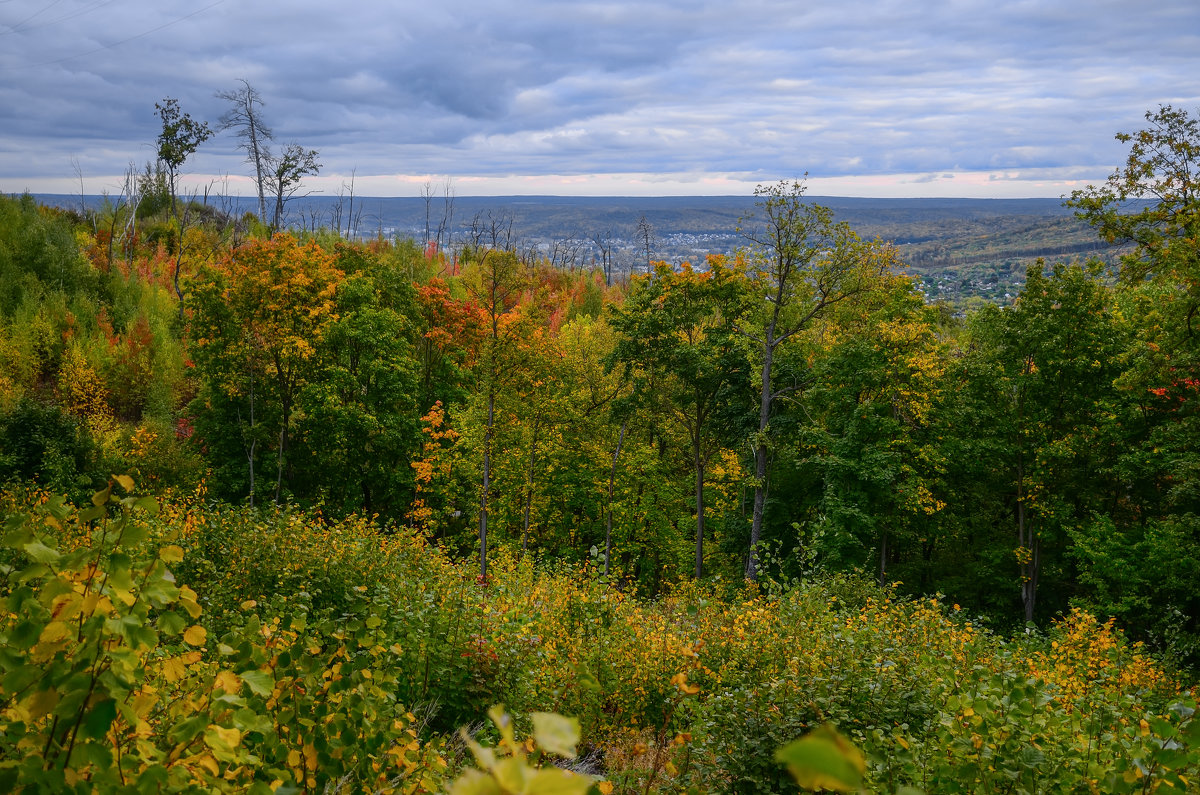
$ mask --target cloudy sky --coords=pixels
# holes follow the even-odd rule
[[[1080,185],[1103,180],[1124,155],[1113,133],[1141,128],[1144,112],[1165,102],[1196,112],[1200,105],[1200,3],[1195,0],[947,0],[758,0],[696,1],[413,0],[0,0],[0,192],[78,192],[81,174],[87,193],[116,192],[126,165],[150,160],[159,127],[153,104],[171,96],[192,116],[215,124],[226,106],[215,94],[249,82],[265,100],[264,114],[280,145],[294,141],[319,150],[324,172],[312,187],[332,193],[353,174],[359,195],[418,196],[424,183],[451,184],[457,195],[544,194],[641,195],[749,193],[756,183],[808,174],[812,194],[875,196],[1059,196]],[[207,142],[185,167],[194,181],[218,180],[229,193],[253,194],[237,138],[228,131]]]

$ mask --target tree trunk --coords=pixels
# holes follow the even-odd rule
[[[484,442],[482,486],[480,498],[480,521],[479,528],[480,550],[480,578],[486,583],[487,571],[487,505],[490,486],[490,451],[493,434],[494,412],[494,389],[489,383],[487,424]]]
[[[766,435],[769,423],[771,399],[771,378],[774,348],[773,344],[774,321],[767,332],[762,373],[762,383],[759,424],[754,450],[755,464],[755,489],[749,554],[745,575],[748,580],[756,579],[758,569],[757,548],[761,540],[767,486],[766,482],[767,460]]]
[[[1027,624],[1033,621],[1039,572],[1040,545],[1027,521],[1025,499],[1023,457],[1019,455],[1017,465],[1017,501],[1016,506],[1019,549],[1021,556],[1019,569],[1021,577],[1021,595],[1025,620]]]
[[[623,442],[628,420],[624,420],[621,427],[618,442],[614,452],[608,489],[605,552],[605,566],[604,573],[607,578],[610,572],[612,524],[612,505],[614,493],[615,476],[618,458]]]
[[[880,587],[886,586],[887,581],[886,576],[888,545],[888,537],[887,532],[885,529],[881,535],[880,557],[879,580]]]
[[[522,553],[524,554],[527,550],[534,476],[536,455],[537,436],[540,423],[540,411],[535,416],[532,435],[524,512],[522,540]]]
[[[251,377],[249,393],[250,425],[251,438],[247,453],[249,465],[249,505],[252,509],[254,505],[255,481],[255,452],[257,440],[254,435],[255,424],[254,409],[254,381]]]
[[[694,454],[694,459],[696,475],[695,490],[696,514],[695,578],[700,579],[703,575],[703,550],[704,528],[704,463],[697,444]]]

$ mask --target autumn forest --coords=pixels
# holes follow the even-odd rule
[[[493,240],[349,239],[334,229],[286,230],[281,207],[305,172],[304,149],[271,204],[239,217],[177,189],[179,163],[161,157],[100,208],[81,212],[39,205],[30,195],[0,197],[0,599],[0,783],[27,792],[792,792],[799,788],[896,792],[1188,792],[1200,771],[1200,732],[1192,689],[1200,659],[1200,118],[1166,106],[1146,114],[1147,129],[1123,135],[1129,159],[1107,182],[1064,198],[1101,240],[1129,245],[1119,265],[1077,260],[1038,262],[1013,301],[962,306],[926,300],[887,241],[864,239],[790,180],[760,187],[738,252],[624,277],[599,267],[566,269]]]

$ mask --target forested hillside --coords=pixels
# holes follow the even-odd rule
[[[1118,280],[1104,263],[1064,259],[1030,265],[1016,300],[963,313],[927,300],[903,271],[897,248],[864,239],[788,181],[760,189],[742,250],[625,279],[530,259],[503,245],[454,248],[401,238],[349,241],[330,231],[273,234],[256,216],[231,217],[147,183],[141,204],[112,203],[86,215],[38,205],[30,196],[0,198],[0,498],[5,521],[2,781],[34,791],[210,791],[427,790],[449,786],[469,757],[451,732],[505,702],[524,731],[531,711],[576,715],[598,791],[782,791],[794,786],[771,753],[805,731],[831,721],[868,753],[861,767],[871,787],[936,791],[1149,791],[1163,782],[1186,789],[1200,759],[1188,685],[1200,663],[1200,450],[1196,427],[1200,404],[1197,120],[1167,107],[1149,116],[1156,153],[1134,146],[1126,169],[1069,201],[1104,241],[1127,243]]]

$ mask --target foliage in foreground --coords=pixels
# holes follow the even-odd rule
[[[575,770],[600,775],[599,791],[787,792],[796,785],[773,757],[776,748],[828,722],[863,750],[865,786],[891,792],[910,785],[932,792],[1148,791],[1169,784],[1185,790],[1200,768],[1200,726],[1193,718],[1195,700],[1113,626],[1077,610],[1044,635],[998,639],[935,598],[909,602],[852,578],[747,591],[689,585],[651,603],[619,591],[590,568],[551,569],[513,558],[497,559],[490,582],[481,583],[413,534],[383,532],[360,520],[328,524],[296,513],[214,510],[197,502],[169,501],[155,515],[152,501],[117,496],[131,484],[121,477],[80,510],[43,493],[5,494],[0,679],[0,782],[10,791],[348,791],[435,792],[448,787],[467,757],[452,729],[479,719],[492,703],[505,702],[517,729],[538,731],[538,712],[578,716],[582,743]]]

